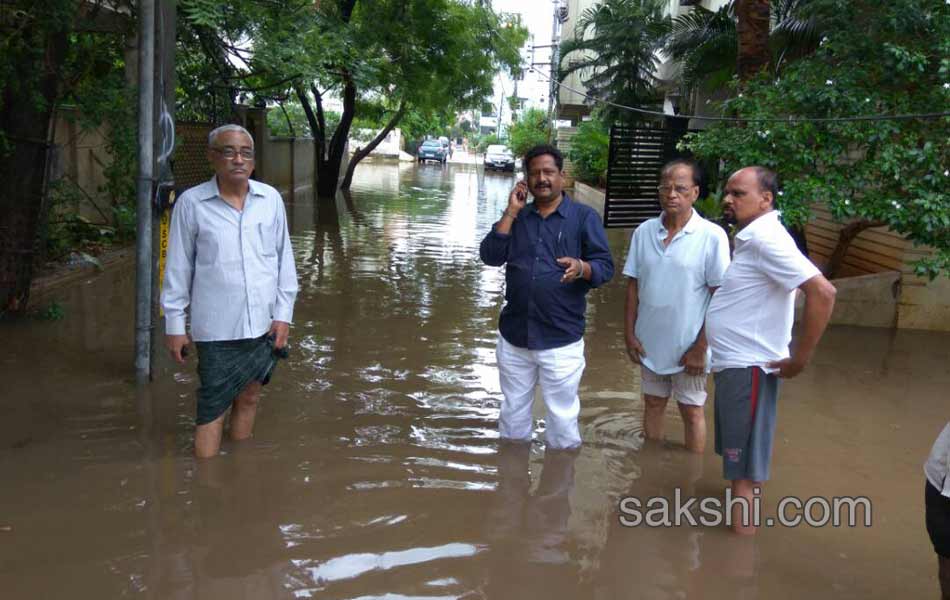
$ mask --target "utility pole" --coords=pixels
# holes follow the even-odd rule
[[[559,53],[559,28],[560,22],[558,8],[559,0],[552,0],[554,7],[551,46],[549,99],[548,114],[549,122],[553,123],[555,106],[555,95],[557,92],[557,68]]]
[[[152,268],[151,313],[154,325],[161,323],[160,295],[168,242],[168,230],[170,223],[171,202],[174,198],[174,177],[171,167],[171,160],[175,145],[175,123],[174,115],[176,91],[175,60],[177,22],[177,6],[175,1],[166,0],[157,2],[155,10],[156,30],[154,88],[153,128],[154,177],[157,187],[153,189],[153,203]],[[156,361],[161,354],[161,337],[158,326],[153,326],[151,336],[150,378],[154,378],[158,370]]]
[[[146,383],[150,377],[151,334],[152,326],[151,303],[152,271],[152,208],[154,160],[153,142],[154,106],[155,0],[139,0],[139,30],[138,153],[136,261],[135,348],[135,358],[136,376],[139,383]]]
[[[502,123],[503,107],[505,99],[505,95],[503,83],[503,80],[500,80],[500,85],[501,91],[497,115],[496,128],[496,136],[500,142],[502,138]]]

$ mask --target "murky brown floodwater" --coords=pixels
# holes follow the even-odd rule
[[[671,410],[667,445],[643,447],[640,437],[641,406],[637,380],[622,351],[622,279],[591,295],[581,421],[585,444],[578,455],[498,448],[496,428],[499,394],[494,361],[495,324],[502,300],[503,273],[479,264],[477,245],[505,204],[511,177],[433,166],[361,166],[351,200],[338,199],[338,226],[332,211],[318,211],[308,194],[299,192],[289,209],[301,285],[292,337],[293,353],[266,390],[253,442],[226,446],[224,457],[199,463],[192,458],[194,363],[179,371],[164,362],[158,381],[139,394],[132,382],[132,273],[108,273],[56,293],[67,314],[63,321],[2,323],[0,357],[0,598],[77,598],[236,599],[306,598],[468,599],[935,598],[935,563],[923,526],[921,462],[950,412],[950,335],[841,328],[830,329],[810,370],[783,388],[773,477],[762,503],[767,516],[782,496],[869,496],[873,503],[872,528],[764,528],[756,540],[740,539],[720,528],[630,529],[618,525],[619,497],[669,495],[678,486],[687,494],[721,497],[720,465],[711,451],[695,460],[681,449],[681,424]],[[619,268],[629,232],[609,232]]]

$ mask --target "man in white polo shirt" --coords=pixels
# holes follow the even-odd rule
[[[731,175],[725,189],[726,203],[734,214],[739,230],[736,235],[733,260],[709,306],[706,319],[705,332],[712,352],[711,363],[716,385],[715,410],[716,451],[723,457],[724,475],[731,483],[733,497],[752,501],[755,489],[768,479],[775,425],[778,379],[797,376],[809,362],[830,318],[834,303],[835,289],[799,250],[781,222],[773,204],[777,195],[777,178],[774,172],[762,167],[747,167]],[[794,314],[795,289],[801,289],[806,297],[801,331],[793,350],[789,350]],[[755,534],[756,524],[744,522],[741,503],[732,505],[732,528],[739,533]]]
[[[675,399],[685,426],[685,446],[692,452],[703,453],[706,441],[704,406],[706,399],[707,347],[703,326],[706,311],[713,293],[720,284],[729,262],[729,242],[723,229],[700,216],[692,207],[699,195],[700,172],[697,165],[688,159],[677,159],[663,167],[658,191],[663,213],[640,225],[633,233],[624,272],[628,278],[625,308],[625,341],[629,358],[641,367],[641,387],[645,404],[644,428],[646,439],[662,439],[666,405],[671,396]]]

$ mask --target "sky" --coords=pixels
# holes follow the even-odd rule
[[[492,7],[496,12],[520,14],[523,24],[528,30],[533,39],[529,38],[528,44],[547,46],[551,45],[554,4],[551,0],[492,0]],[[526,98],[528,107],[547,109],[549,83],[547,79],[526,71],[524,80],[518,82],[518,97]],[[515,83],[505,75],[498,75],[495,81],[494,103],[497,111],[499,97],[503,94],[506,98],[512,94]],[[550,63],[550,48],[537,48],[534,54],[534,63]],[[546,64],[535,67],[546,75],[550,76],[550,66]],[[510,120],[510,111],[506,104],[503,108],[503,121]],[[530,52],[526,47],[522,53],[526,63],[530,61]]]

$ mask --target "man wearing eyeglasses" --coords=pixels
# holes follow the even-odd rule
[[[700,216],[692,207],[699,195],[700,174],[698,165],[688,159],[676,159],[663,167],[658,190],[662,213],[640,225],[633,233],[624,272],[628,279],[625,307],[625,340],[628,356],[641,369],[641,388],[645,405],[644,430],[646,439],[662,439],[666,406],[671,396],[676,402],[685,427],[685,445],[692,452],[703,453],[706,442],[704,407],[707,396],[708,350],[703,327],[707,307],[729,264],[729,242],[723,229]]]
[[[193,340],[197,349],[200,386],[198,392],[195,443],[195,455],[201,458],[215,456],[220,448],[226,414],[230,408],[230,439],[245,440],[252,434],[261,387],[268,382],[280,352],[286,347],[298,285],[283,200],[273,187],[249,179],[254,167],[254,141],[246,129],[237,125],[225,125],[210,132],[208,156],[216,174],[210,180],[183,193],[176,202],[171,220],[166,269],[161,297],[166,326],[166,345],[173,359],[183,365],[188,344]],[[186,310],[190,316],[191,339],[186,333]]]

